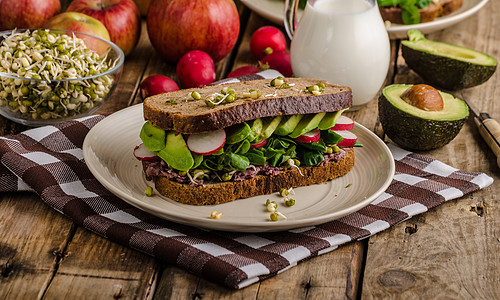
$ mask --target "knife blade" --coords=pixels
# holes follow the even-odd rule
[[[481,136],[486,142],[497,158],[497,164],[500,168],[500,124],[487,113],[479,110],[467,100],[467,99],[462,93],[462,98],[468,106],[474,117],[474,121],[477,126]]]

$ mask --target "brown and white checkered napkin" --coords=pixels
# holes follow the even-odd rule
[[[205,278],[231,288],[241,288],[283,272],[304,260],[333,250],[343,244],[368,237],[449,200],[461,197],[490,185],[494,180],[485,174],[459,170],[434,159],[403,150],[393,145],[389,145],[396,163],[396,174],[389,188],[371,204],[356,212],[337,220],[314,226],[274,233],[243,233],[212,231],[174,223],[151,215],[128,204],[105,189],[93,176],[83,161],[82,145],[87,132],[104,116],[93,116],[73,121],[29,130],[17,135],[0,137],[0,192],[9,192],[27,190],[36,192],[45,202],[78,224],[111,240],[144,252]]]

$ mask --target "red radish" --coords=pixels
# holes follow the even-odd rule
[[[263,26],[256,30],[253,34],[250,41],[250,47],[251,51],[259,60],[263,58],[267,55],[276,51],[281,51],[286,50],[286,45],[287,45],[285,36],[282,31],[275,27],[271,26]]]
[[[143,99],[155,95],[172,91],[179,90],[179,88],[176,82],[168,77],[161,75],[151,75],[146,78],[142,81],[140,85],[140,89],[141,95]]]
[[[277,51],[265,56],[259,63],[262,70],[268,69],[270,68],[276,70],[286,77],[291,77],[293,74],[291,63],[290,54],[286,51]]]
[[[245,65],[247,66],[242,66],[232,71],[228,74],[227,78],[237,77],[245,75],[254,74],[261,71],[258,67],[251,65]]]
[[[215,79],[216,73],[215,75],[214,63],[213,59],[205,52],[198,50],[193,50],[186,53],[179,61],[176,68],[177,75],[183,87],[188,88],[198,87],[212,83]]]
[[[294,140],[298,142],[309,143],[318,142],[320,138],[321,132],[318,128],[316,128],[294,139]]]
[[[352,147],[356,144],[357,140],[357,136],[353,133],[350,131],[342,130],[344,131],[335,131],[335,132],[343,137],[343,140],[337,144],[340,147]]]
[[[250,148],[255,149],[253,148],[258,148],[262,147],[267,143],[267,139],[265,139],[261,141],[250,145]]]
[[[189,150],[197,154],[204,155],[209,155],[215,153],[223,148],[226,138],[226,134],[223,128],[218,130],[212,131],[204,133],[194,134],[189,135],[186,142]]]
[[[331,129],[331,130],[335,131],[348,130],[352,130],[354,127],[354,121],[348,117],[341,115],[337,120],[335,124]]]
[[[159,159],[159,157],[153,152],[147,149],[145,145],[142,143],[141,143],[134,148],[134,155],[138,160],[143,161],[150,161]]]

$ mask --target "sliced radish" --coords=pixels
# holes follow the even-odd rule
[[[316,128],[294,139],[294,140],[298,142],[309,143],[318,142],[320,138],[321,131],[317,128]]]
[[[255,149],[253,148],[258,148],[262,147],[267,143],[267,139],[265,139],[261,141],[250,145],[250,148]]]
[[[343,137],[343,140],[337,144],[340,147],[352,147],[356,144],[357,140],[357,136],[353,133],[350,131],[342,130],[344,131],[335,131],[335,132]]]
[[[348,117],[341,115],[337,120],[335,124],[331,129],[335,131],[350,130],[352,130],[354,127],[354,121]]]
[[[223,128],[218,130],[212,131],[204,133],[196,134],[191,134],[187,139],[187,145],[189,150],[197,154],[204,155],[209,155],[215,153],[221,149],[222,149],[226,140],[226,133]]]
[[[160,158],[153,152],[147,149],[145,145],[142,143],[141,143],[134,148],[134,155],[138,160],[143,161],[147,161],[156,160]]]

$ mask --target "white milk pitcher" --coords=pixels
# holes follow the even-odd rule
[[[290,52],[292,68],[295,76],[322,79],[332,83],[350,86],[353,92],[353,110],[361,108],[376,96],[383,84],[388,72],[390,56],[390,44],[388,34],[379,12],[376,0],[308,0],[302,16],[297,26],[296,14],[298,0],[286,0],[285,7],[285,28],[291,40]]]

